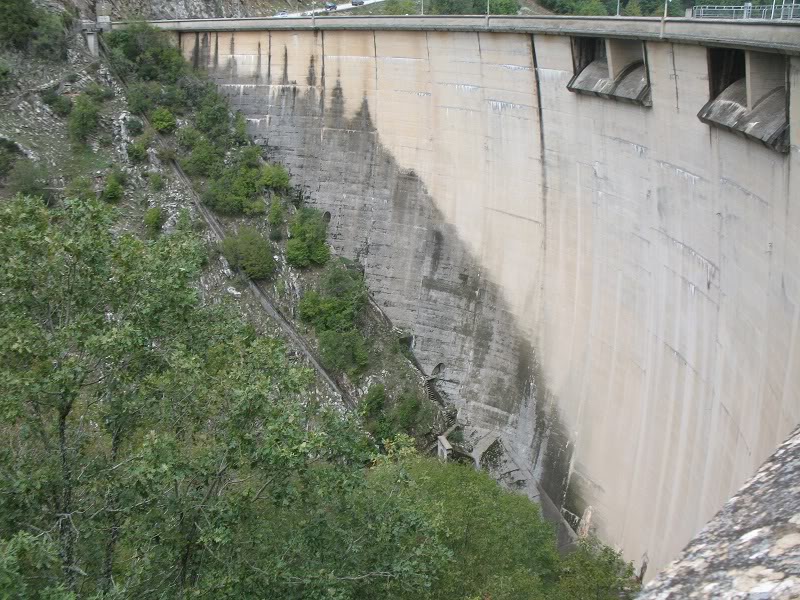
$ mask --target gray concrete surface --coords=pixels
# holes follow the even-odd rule
[[[797,53],[798,27],[667,20],[663,41],[658,20],[561,18],[525,21],[534,34],[483,31],[473,18],[446,18],[416,24],[403,20],[398,31],[358,18],[336,18],[313,30],[292,30],[284,18],[207,34],[203,25],[176,24],[176,38],[186,57],[205,69],[247,118],[250,132],[270,156],[285,163],[310,204],[331,213],[330,235],[337,251],[362,263],[374,298],[395,323],[414,333],[414,349],[427,373],[442,363],[441,390],[458,405],[462,422],[493,433],[570,521],[591,514],[588,526],[638,564],[647,555],[651,574],[670,561],[774,450],[800,418],[800,127],[790,129],[788,152],[782,153],[699,120],[697,113],[710,100],[706,42]],[[604,32],[646,39],[652,107],[571,93],[566,86],[574,74],[569,32]],[[788,58],[788,111],[794,124],[800,121],[800,57]],[[505,19],[492,19],[491,28],[511,27]]]

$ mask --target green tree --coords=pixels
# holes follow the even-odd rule
[[[576,550],[566,556],[559,568],[559,581],[551,597],[555,600],[628,600],[634,598],[640,586],[635,580],[633,566],[622,558],[620,553],[602,544],[594,536],[580,541]]]
[[[262,167],[261,183],[265,187],[277,191],[285,191],[289,189],[290,185],[290,180],[288,172],[283,165],[277,164],[269,164]]]
[[[33,52],[41,58],[53,60],[66,60],[67,56],[67,45],[65,31],[65,26],[63,21],[61,15],[39,10],[36,17],[37,23],[31,41]]]
[[[265,279],[272,275],[275,269],[275,263],[270,244],[254,227],[241,227],[236,234],[226,236],[222,243],[222,253],[233,268],[240,268],[251,278],[255,280]]]
[[[318,333],[321,360],[327,369],[345,374],[352,378],[356,378],[363,373],[369,363],[369,359],[363,334],[354,329],[344,331],[324,330]]]
[[[107,176],[104,188],[100,196],[103,201],[113,204],[118,202],[124,197],[124,186],[126,182],[126,178],[124,174],[117,169],[113,169]]]
[[[298,210],[290,224],[290,238],[287,243],[286,255],[288,264],[301,268],[313,265],[324,265],[330,257],[330,251],[326,243],[327,227],[321,212],[315,209],[305,207]]]
[[[199,242],[184,230],[146,242],[111,232],[110,211],[97,201],[70,201],[50,212],[39,201],[19,197],[0,206],[0,373],[0,431],[5,441],[0,453],[0,580],[52,592],[73,591],[83,597],[109,596],[251,598],[417,598],[428,590],[448,561],[437,524],[411,495],[386,492],[404,483],[383,478],[378,485],[364,474],[372,450],[352,420],[304,395],[311,380],[309,371],[288,363],[281,342],[258,336],[225,308],[204,308],[199,304],[196,282],[203,256]],[[22,564],[12,544],[30,544],[19,535],[28,530],[52,532],[53,550],[45,549],[36,564]]]
[[[88,137],[95,132],[99,123],[99,108],[92,98],[85,94],[80,94],[75,100],[68,122],[68,130],[71,138],[75,141],[81,143],[85,143]]]
[[[155,109],[151,115],[151,122],[155,130],[161,133],[170,133],[176,128],[176,118],[168,108],[160,107]]]
[[[576,6],[575,14],[582,16],[606,16],[608,12],[604,4],[599,0],[586,0],[579,3]]]
[[[639,0],[629,0],[624,9],[623,15],[628,16],[642,16],[642,12],[641,5]]]
[[[401,489],[400,494],[414,494],[431,516],[441,522],[446,529],[445,542],[452,558],[452,564],[432,587],[427,597],[432,599],[471,598],[489,598],[500,600],[531,600],[547,598],[559,575],[559,561],[551,528],[542,518],[538,507],[523,496],[505,491],[484,472],[453,463],[443,464],[436,460],[412,456],[400,461],[385,460],[370,474],[380,485],[387,476],[387,485],[401,477],[407,478],[411,484]]]
[[[268,222],[270,226],[270,238],[274,241],[279,241],[282,237],[282,230],[285,219],[285,215],[282,202],[280,197],[276,195],[272,198],[268,215]]]
[[[151,235],[157,234],[161,229],[164,222],[164,214],[162,208],[159,206],[149,208],[145,213],[144,218],[144,225]]]
[[[0,22],[0,45],[13,47],[19,49],[24,49],[30,41],[37,23],[35,8],[30,0],[0,0],[0,14],[2,18]]]

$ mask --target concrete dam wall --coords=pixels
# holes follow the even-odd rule
[[[441,31],[329,25],[317,18],[317,27],[294,30],[263,21],[259,29],[190,31],[176,34],[186,57],[207,71],[248,119],[250,131],[271,157],[286,164],[308,203],[330,213],[330,240],[336,251],[363,264],[372,294],[394,323],[413,334],[415,352],[427,373],[440,369],[439,389],[455,404],[481,450],[497,442],[519,469],[517,479],[537,484],[575,526],[580,519],[634,562],[649,561],[651,574],[674,556],[800,421],[800,42],[780,48],[772,32],[742,35],[742,50],[686,39],[686,43],[586,30],[583,37],[507,31]]]

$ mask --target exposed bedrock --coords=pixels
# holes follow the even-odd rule
[[[797,127],[791,133],[792,152],[783,154],[702,123],[695,115],[709,99],[705,48],[648,42],[652,108],[570,93],[566,86],[573,75],[569,37],[487,33],[256,31],[180,35],[184,54],[209,72],[249,121],[250,131],[272,157],[285,163],[310,204],[330,213],[330,239],[338,252],[363,264],[374,298],[397,325],[413,333],[415,352],[427,373],[442,364],[442,388],[472,427],[498,435],[507,451],[569,516],[587,509],[600,536],[637,562],[647,554],[651,573],[671,559],[800,421],[800,358],[796,349],[800,316],[800,216],[796,199],[800,174]],[[800,63],[791,57],[791,86],[800,83]],[[792,115],[798,115],[800,92],[790,95]]]

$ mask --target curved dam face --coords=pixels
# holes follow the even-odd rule
[[[439,386],[485,446],[496,439],[520,469],[522,479],[534,481],[576,526],[579,518],[633,561],[649,560],[651,573],[671,559],[800,421],[800,56],[781,56],[778,68],[760,53],[744,53],[748,110],[784,84],[786,116],[794,125],[781,141],[755,142],[759,125],[748,124],[742,136],[700,120],[697,114],[714,96],[713,52],[703,45],[647,41],[640,44],[645,66],[640,88],[629,94],[620,86],[602,96],[580,92],[578,44],[571,36],[484,31],[335,30],[181,32],[178,37],[185,56],[206,70],[248,119],[250,132],[272,157],[285,163],[310,204],[330,213],[330,239],[336,251],[363,264],[374,299],[395,323],[414,335],[414,350],[426,372],[441,368]],[[629,76],[619,66],[630,46],[607,46],[593,58],[606,61],[608,78]]]

